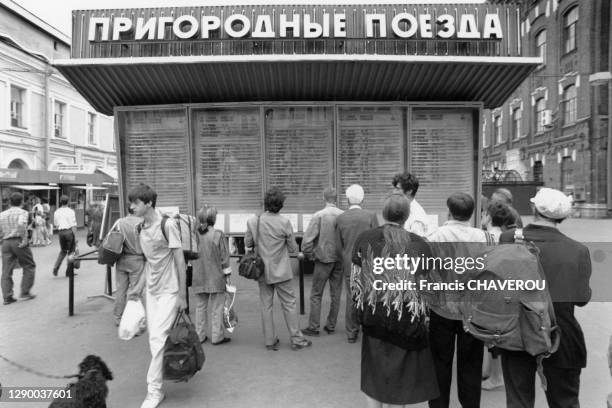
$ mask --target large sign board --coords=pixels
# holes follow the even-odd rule
[[[454,43],[475,43],[492,42],[496,47],[477,47],[468,51],[470,55],[503,56],[516,56],[520,54],[520,10],[515,3],[470,5],[448,4],[426,5],[388,4],[356,5],[311,5],[207,6],[106,10],[81,10],[73,12],[73,58],[85,58],[210,55],[276,54],[292,53],[297,54],[367,54],[371,52],[382,54],[437,55],[464,55],[465,51]],[[448,47],[427,47],[426,43],[444,42]],[[318,48],[309,46],[308,41],[323,41]],[[367,46],[373,41],[382,42],[374,50]],[[412,42],[413,47],[402,47],[399,43]]]
[[[174,38],[183,40],[218,38],[222,37],[235,38],[347,38],[347,13],[323,13],[322,20],[316,22],[312,14],[293,14],[280,13],[277,21],[272,14],[259,14],[253,21],[249,15],[235,13],[222,19],[215,15],[196,16],[189,14],[166,16],[137,17],[135,25],[130,17],[91,17],[89,21],[88,41],[118,41],[127,36],[133,36],[134,41],[163,40]],[[483,20],[479,24],[476,13],[449,14],[445,13],[435,17],[431,12],[415,14],[407,12],[396,13],[389,22],[386,15],[381,13],[364,13],[361,25],[364,29],[361,35],[365,38],[418,38],[499,39],[503,38],[503,30],[499,13],[485,13]]]

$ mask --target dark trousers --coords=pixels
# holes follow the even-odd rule
[[[21,296],[28,294],[34,283],[36,265],[34,261],[32,253],[29,247],[20,248],[21,238],[8,238],[3,241],[2,246],[2,266],[1,287],[4,301],[13,296],[13,287],[14,285],[12,277],[14,268],[19,264],[23,270],[23,274],[21,282]]]
[[[526,352],[501,350],[502,360],[502,367],[506,391],[507,408],[533,408],[535,403],[535,381],[537,367],[535,358]],[[549,367],[544,363],[544,372],[547,382],[546,398],[550,408],[579,408],[580,368],[565,368]]]
[[[74,251],[76,242],[75,237],[71,229],[65,230],[60,230],[58,235],[59,235],[60,250],[52,272],[56,275],[63,261],[67,254]],[[69,272],[73,267],[73,263],[67,262],[66,276],[69,276]]]
[[[482,366],[484,347],[483,343],[464,331],[461,321],[446,319],[431,311],[430,316],[429,337],[440,393],[440,397],[429,402],[429,408],[449,408],[449,403],[452,378],[452,369],[456,341],[457,355],[457,385],[459,402],[463,408],[480,408]]]
[[[326,284],[329,280],[331,302],[330,309],[325,326],[334,331],[339,311],[343,281],[342,265],[340,262],[324,263],[315,261],[310,298],[310,307],[309,328],[315,330],[319,330],[320,326],[321,305],[322,297]]]
[[[350,270],[348,274],[344,273],[344,278],[346,293],[346,301],[345,322],[345,326],[348,339],[356,338],[358,335],[360,326],[357,317],[357,310],[353,301],[352,296],[350,285]]]

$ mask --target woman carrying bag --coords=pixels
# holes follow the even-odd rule
[[[217,212],[216,208],[211,206],[205,206],[197,214],[200,225],[198,232],[200,236],[199,257],[192,261],[193,273],[192,290],[197,299],[196,310],[196,330],[201,343],[207,342],[208,337],[206,333],[210,333],[212,345],[219,345],[232,341],[225,335],[223,319],[226,285],[230,283],[231,271],[229,253],[225,236],[221,231],[213,228],[216,222]]]
[[[247,223],[247,229],[245,237],[245,247],[252,250],[256,246],[265,266],[264,273],[258,281],[262,311],[262,320],[265,344],[267,349],[275,351],[279,349],[279,340],[276,336],[273,319],[273,298],[276,293],[282,305],[285,321],[291,335],[291,349],[297,350],[310,346],[311,342],[305,338],[299,328],[297,315],[296,298],[292,283],[293,275],[288,253],[298,253],[298,247],[294,237],[290,221],[278,213],[283,207],[286,196],[278,187],[273,187],[265,193],[264,204],[265,212],[259,216],[250,218]]]

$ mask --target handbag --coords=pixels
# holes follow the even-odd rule
[[[163,357],[163,379],[177,382],[188,381],[195,373],[201,369],[205,360],[204,352],[195,328],[188,315],[181,311],[176,318],[166,340]]]
[[[259,226],[260,218],[258,215],[257,223],[257,227],[254,251],[246,253],[240,260],[238,268],[239,272],[239,275],[249,279],[255,280],[259,280],[264,274],[265,269],[265,265],[262,258],[258,255],[259,232]]]
[[[113,266],[123,253],[123,246],[125,238],[124,236],[118,228],[119,219],[113,226],[104,239],[98,250],[98,263]]]

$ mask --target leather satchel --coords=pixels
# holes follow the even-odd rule
[[[119,219],[113,226],[104,239],[98,250],[98,263],[106,265],[114,265],[118,259],[123,255],[123,246],[125,238],[118,228]]]
[[[260,218],[258,215],[257,224],[257,229],[256,233],[254,251],[246,253],[240,260],[238,268],[239,272],[239,275],[252,280],[259,280],[264,275],[265,269],[265,265],[262,258],[258,255],[259,232],[259,226]]]

